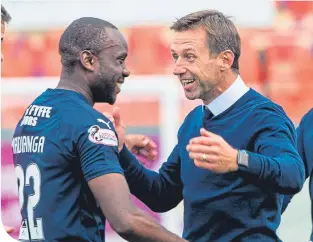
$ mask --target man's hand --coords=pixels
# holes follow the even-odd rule
[[[208,131],[207,131],[202,127],[200,131],[201,136],[191,139],[189,143],[186,148],[189,153],[190,158],[194,160],[194,162],[197,167],[210,170],[216,173],[226,173],[238,170],[237,157],[238,151],[230,146],[222,137]]]
[[[134,154],[139,155],[143,157],[151,160],[155,160],[157,155],[157,146],[154,141],[153,141],[148,137],[144,135],[134,134],[129,134],[131,135],[126,135],[125,139],[125,143],[128,149]]]
[[[130,151],[134,154],[139,155],[146,159],[155,160],[155,159],[157,155],[157,146],[154,141],[153,141],[148,137],[144,135],[135,134],[125,135],[126,131],[123,123],[120,116],[120,112],[118,107],[113,107],[113,110],[112,115],[109,113],[103,113],[103,115],[107,117],[112,123],[114,126],[118,136],[119,144],[119,148],[118,146],[119,151],[121,151],[123,147],[124,143]]]

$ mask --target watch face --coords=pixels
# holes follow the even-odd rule
[[[247,152],[243,151],[240,151],[240,165],[242,165],[248,167],[248,160],[249,156],[248,156]]]

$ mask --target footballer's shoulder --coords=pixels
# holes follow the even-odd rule
[[[74,127],[75,126],[79,127],[80,126],[84,126],[96,123],[98,123],[106,125],[111,121],[100,112],[95,109],[91,106],[89,105],[85,105],[81,106],[73,105],[72,107],[67,109],[63,109],[61,117],[61,121],[62,123],[70,125]]]

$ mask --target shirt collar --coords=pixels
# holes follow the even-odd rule
[[[238,100],[247,92],[251,89],[247,86],[245,84],[241,78],[239,74],[236,79],[232,85],[215,99],[210,103],[206,106],[213,114],[215,116],[219,115],[231,106]]]

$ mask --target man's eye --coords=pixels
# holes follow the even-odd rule
[[[194,61],[195,60],[195,56],[193,55],[189,55],[191,54],[187,55],[186,54],[186,59],[189,61]]]

